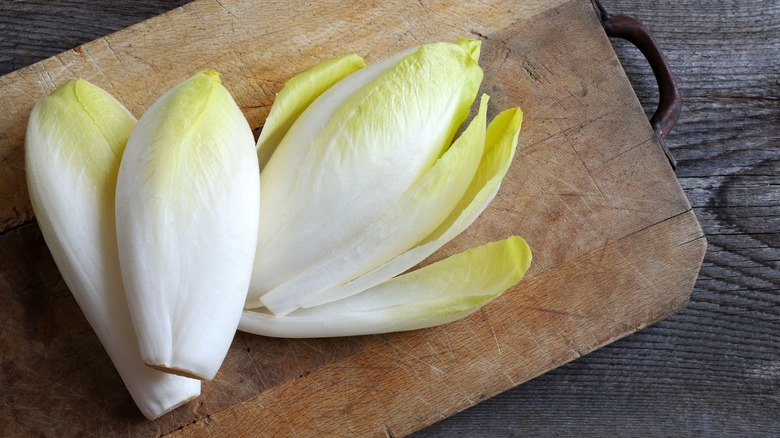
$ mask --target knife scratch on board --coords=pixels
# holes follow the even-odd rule
[[[486,307],[484,310],[487,315],[486,321],[490,329],[494,339],[499,356],[503,354],[499,340],[496,332],[493,326],[491,314],[490,316],[490,310]]]

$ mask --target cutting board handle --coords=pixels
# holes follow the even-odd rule
[[[640,50],[647,60],[657,81],[659,90],[659,101],[657,109],[650,119],[650,123],[662,149],[673,169],[676,169],[677,162],[665,144],[665,138],[676,123],[680,115],[682,107],[682,100],[673,74],[666,58],[657,42],[646,26],[637,20],[626,16],[609,14],[597,0],[591,0],[598,17],[605,31],[608,36],[627,40]]]

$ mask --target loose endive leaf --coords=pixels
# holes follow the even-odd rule
[[[413,246],[432,232],[444,221],[462,197],[477,169],[484,150],[488,96],[483,94],[478,114],[458,139],[430,169],[421,176],[416,183],[386,214],[351,241],[343,243],[339,250],[339,257],[324,259],[321,263],[289,281],[275,288],[261,298],[261,303],[275,314],[283,314],[300,307],[311,300],[312,291],[323,290],[315,298],[320,304],[346,297],[329,288],[338,285],[368,271]]]
[[[259,164],[261,172],[281,140],[298,117],[315,99],[345,77],[366,66],[364,60],[357,55],[352,54],[325,61],[294,77],[287,82],[277,95],[257,142],[257,148]]]
[[[299,304],[303,307],[312,307],[327,303],[332,296],[345,297],[359,292],[389,279],[413,267],[462,232],[477,219],[493,199],[500,188],[500,184],[507,172],[515,154],[523,118],[520,108],[512,108],[501,113],[488,125],[484,153],[478,170],[468,189],[452,213],[437,229],[415,247],[397,257],[391,261],[347,283],[324,291],[320,293],[306,296]]]
[[[448,147],[458,127],[468,114],[482,78],[482,71],[477,64],[479,41],[461,40],[455,43],[441,43],[424,46],[415,52],[372,65],[351,75],[318,98],[292,126],[261,174],[263,205],[258,250],[246,307],[257,307],[259,297],[327,258],[338,257],[338,249],[384,216],[437,160]],[[389,259],[397,254],[383,255]]]
[[[138,336],[142,359],[150,366],[169,372],[206,379],[214,378],[226,354],[238,324],[252,268],[259,220],[259,173],[254,139],[247,121],[213,70],[197,74],[166,93],[143,115],[128,142],[118,177],[116,210],[120,260],[129,307]]]
[[[239,329],[246,332],[267,336],[297,338],[345,336],[402,331],[436,326],[463,318],[486,304],[522,279],[531,262],[531,253],[527,244],[522,238],[514,236],[507,239],[477,247],[380,284],[348,298],[308,309],[299,309],[285,316],[274,315],[263,309],[244,311]]]
[[[25,143],[26,172],[30,197],[39,227],[65,282],[108,353],[135,402],[146,417],[154,419],[200,394],[200,381],[164,373],[149,368],[142,363],[122,284],[116,240],[114,205],[116,179],[124,147],[137,120],[108,93],[84,80],[69,80],[35,106],[30,116]]]

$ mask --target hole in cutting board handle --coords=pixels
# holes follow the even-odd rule
[[[650,123],[664,153],[673,169],[676,169],[677,162],[665,144],[665,138],[676,123],[680,115],[682,107],[682,99],[667,60],[657,42],[646,26],[637,20],[626,16],[609,14],[597,0],[591,0],[598,17],[608,37],[623,38],[636,46],[647,60],[653,72],[657,82],[659,91],[659,101],[657,109],[650,119]]]

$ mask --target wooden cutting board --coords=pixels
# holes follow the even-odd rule
[[[403,436],[647,326],[686,305],[707,243],[588,0],[367,2],[278,0],[261,2],[199,1],[0,78],[0,298],[0,398],[0,435],[255,436]],[[524,236],[534,250],[534,262],[525,280],[471,317],[439,328],[377,336],[305,340],[271,339],[239,333],[217,378],[204,384],[202,397],[153,422],[145,420],[135,407],[97,339],[65,287],[34,222],[25,187],[23,159],[24,131],[31,105],[67,79],[81,76],[111,91],[138,117],[165,90],[203,68],[217,68],[257,133],[279,88],[293,75],[327,58],[354,51],[372,62],[394,52],[423,43],[455,39],[461,35],[483,39],[484,91],[492,95],[490,117],[510,106],[523,107],[525,120],[517,156],[497,198],[473,226],[428,261],[513,234]]]

